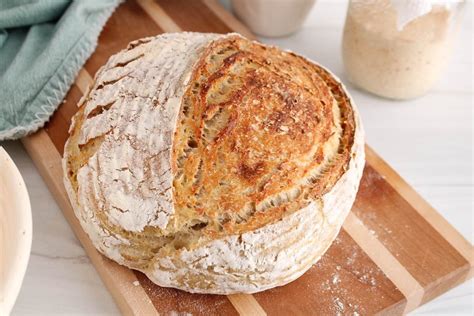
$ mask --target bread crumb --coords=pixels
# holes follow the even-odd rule
[[[338,311],[343,312],[345,308],[343,303],[340,298],[336,297],[334,300],[335,305]]]
[[[371,277],[370,282],[371,285],[373,286],[377,285],[377,283],[375,279],[376,278]]]
[[[355,252],[353,252],[350,257],[347,258],[346,263],[348,265],[352,265],[354,263],[357,256],[357,253]]]
[[[336,284],[340,282],[340,279],[338,274],[335,274],[332,279],[332,284]]]
[[[139,286],[140,285],[139,280],[138,282],[137,280],[133,282],[134,287],[135,286]]]
[[[373,276],[369,275],[373,272],[372,271],[368,271],[370,272],[363,274],[361,278],[360,279],[363,283],[367,284],[371,284],[369,285],[373,286],[377,285],[376,279]]]
[[[327,291],[332,289],[331,288],[331,287],[328,280],[327,280],[323,283],[322,283],[321,287],[322,289]]]

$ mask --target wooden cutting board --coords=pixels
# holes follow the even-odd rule
[[[61,105],[47,125],[35,134],[23,139],[25,146],[106,285],[124,314],[144,315],[169,314],[218,315],[294,315],[298,314],[313,315],[345,314],[350,315],[382,313],[401,314],[414,309],[471,277],[473,272],[473,247],[370,148],[366,146],[367,162],[356,202],[337,239],[322,259],[299,279],[285,286],[252,295],[243,294],[226,296],[189,294],[178,290],[160,287],[150,282],[143,274],[118,265],[97,252],[75,218],[62,182],[61,158],[71,119],[77,109],[76,105],[98,69],[114,53],[124,48],[132,40],[165,32],[192,31],[225,33],[235,31],[253,39],[252,34],[214,0],[160,0],[156,1],[138,0],[125,2],[115,12],[102,32],[97,49],[87,62]]]

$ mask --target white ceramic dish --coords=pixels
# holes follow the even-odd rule
[[[26,269],[30,254],[32,238],[32,221],[31,208],[28,193],[24,182],[19,171],[4,149],[0,146],[0,315],[9,315],[14,304],[20,289]]]
[[[315,2],[315,0],[231,0],[233,10],[237,17],[249,27],[255,33],[267,37],[278,37],[288,35],[298,30],[301,26]]]

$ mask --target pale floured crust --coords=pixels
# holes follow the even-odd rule
[[[94,86],[81,102],[81,106],[73,121],[64,156],[65,185],[77,217],[95,245],[101,252],[119,263],[141,271],[157,284],[193,292],[223,294],[243,292],[251,293],[288,283],[302,274],[319,259],[335,238],[355,198],[364,163],[364,137],[358,115],[344,88],[327,70],[297,55],[249,41],[235,34],[226,35],[191,33],[176,33],[132,42],[127,49],[113,56],[96,76]]]

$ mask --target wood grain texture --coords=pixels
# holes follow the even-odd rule
[[[402,178],[382,159],[368,146],[366,148],[366,157],[372,162],[372,166],[378,173],[386,175],[385,179],[393,189],[407,201],[413,208],[417,212],[451,245],[469,262],[470,272],[465,278],[469,278],[472,277],[474,262],[474,250],[471,244],[430,205]]]
[[[454,271],[467,274],[469,269],[469,263],[451,244],[442,237],[440,233],[427,222],[406,200],[403,196],[397,194],[396,190],[370,165],[364,169],[364,180],[353,208],[353,213],[360,218],[364,226],[368,228],[377,238],[397,259],[420,284],[426,289],[426,300],[430,298],[431,287],[436,285],[436,281],[448,275]]]
[[[424,289],[410,273],[386,247],[380,242],[369,228],[368,229],[352,211],[348,216],[343,226],[344,228],[356,242],[379,268],[383,271],[388,278],[394,282],[396,286],[403,294],[407,302],[405,307],[404,312],[408,312],[416,307],[421,303],[424,293]]]
[[[194,315],[207,315],[211,314],[222,315],[238,315],[238,313],[226,296],[218,295],[191,294],[177,289],[160,287],[149,280],[142,272],[134,271],[140,283],[140,285],[145,291],[159,313],[164,315],[175,314],[183,315],[188,313]]]
[[[137,0],[138,3],[145,11],[154,21],[158,25],[167,32],[180,32],[181,29],[175,22],[158,4],[158,3],[152,0]]]
[[[59,107],[51,118],[49,122],[45,125],[44,129],[48,134],[55,147],[61,156],[62,156],[64,149],[64,145],[69,135],[68,130],[71,123],[71,119],[77,110],[77,104],[82,96],[83,94],[76,84],[73,84],[67,94],[61,106]]]
[[[232,294],[227,297],[234,306],[240,315],[248,315],[263,316],[268,314],[264,310],[256,300],[253,295],[249,294]]]
[[[93,76],[96,72],[108,59],[111,55],[125,48],[130,41],[144,37],[155,36],[164,32],[141,7],[136,1],[126,1],[118,7],[106,24],[99,37],[97,47],[95,51],[85,64],[84,68]]]
[[[375,153],[367,146],[367,163],[360,190],[350,217],[335,242],[319,262],[299,279],[285,286],[253,295],[226,296],[195,295],[172,289],[161,288],[152,283],[142,274],[122,267],[100,255],[94,248],[75,217],[62,184],[62,173],[60,161],[71,118],[77,109],[77,103],[85,91],[95,73],[112,54],[125,47],[130,40],[176,30],[226,32],[234,30],[251,35],[243,26],[213,0],[193,1],[155,1],[139,0],[139,2],[128,1],[120,6],[108,22],[100,37],[97,49],[88,61],[60,107],[42,131],[22,140],[73,229],[124,314],[156,314],[191,313],[199,315],[224,314],[265,314],[276,315],[299,314],[348,314],[354,312],[365,314],[379,313],[398,314],[408,311],[442,293],[472,275],[472,246],[433,209]]]
[[[339,314],[352,315],[356,312],[362,315],[373,314],[384,310],[399,314],[403,311],[406,303],[404,296],[362,249],[343,229],[333,244],[319,262],[297,280],[285,286],[272,289],[254,295],[268,314],[273,315],[334,315]]]
[[[237,32],[250,39],[256,39],[256,37],[249,29],[233,16],[230,12],[226,10],[219,4],[217,0],[201,0],[205,5],[217,15],[219,19],[227,25],[233,32]]]
[[[82,93],[83,94],[85,94],[85,91],[89,88],[93,81],[93,79],[89,73],[83,68],[81,68],[77,77],[76,78],[75,82],[75,86],[77,86]]]
[[[172,1],[164,0],[155,0],[156,3],[165,11],[168,16],[172,18],[182,31],[208,32],[221,33],[227,33],[234,31],[226,25],[213,11],[200,0],[191,1],[185,0],[176,0]],[[190,19],[190,11],[194,15]]]

